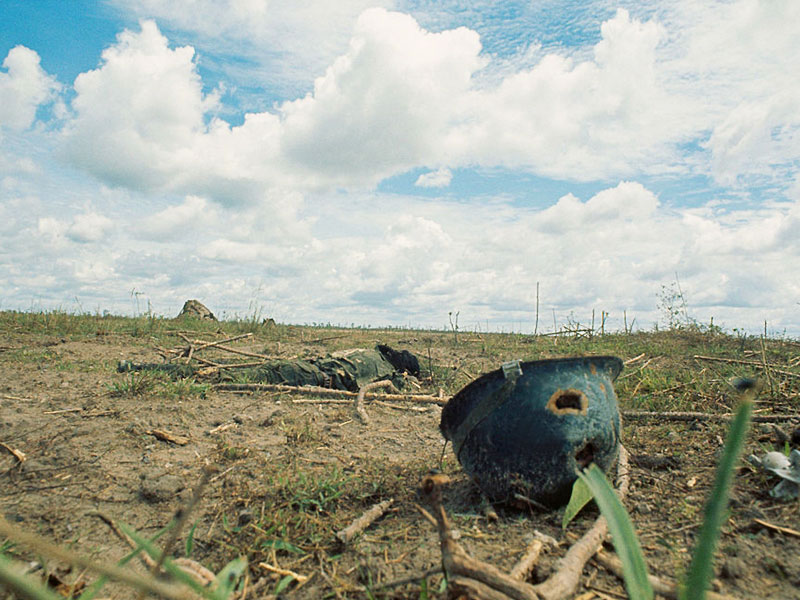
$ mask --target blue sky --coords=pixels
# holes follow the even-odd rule
[[[444,327],[449,313],[458,311],[462,328],[532,331],[537,283],[540,290],[540,324],[590,321],[592,310],[609,312],[609,328],[621,327],[624,314],[644,329],[665,321],[660,298],[680,282],[692,318],[739,329],[800,335],[800,81],[797,76],[800,5],[792,1],[664,2],[459,2],[344,0],[338,3],[191,0],[5,1],[0,14],[0,309],[54,309],[174,314],[187,298],[198,298],[219,314],[244,316],[258,310],[281,321]]]

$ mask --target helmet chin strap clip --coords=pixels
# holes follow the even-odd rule
[[[521,360],[517,359],[502,364],[501,367],[505,380],[510,378],[515,379],[522,375]]]

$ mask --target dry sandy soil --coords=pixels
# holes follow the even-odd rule
[[[441,463],[443,441],[438,430],[440,406],[367,404],[371,421],[367,426],[354,419],[351,405],[283,393],[176,390],[163,383],[139,393],[124,393],[130,376],[114,371],[118,360],[161,361],[151,340],[119,334],[65,337],[6,330],[0,333],[0,442],[25,454],[24,463],[0,448],[0,512],[10,523],[109,565],[120,560],[130,549],[97,514],[126,523],[148,537],[167,524],[201,480],[204,464],[215,469],[172,553],[182,557],[190,538],[191,557],[214,571],[243,553],[249,558],[248,597],[270,597],[282,578],[263,564],[311,577],[302,586],[291,580],[281,594],[289,598],[410,598],[439,597],[440,574],[427,575],[427,593],[421,586],[420,575],[441,565],[436,531],[417,511],[419,481],[430,469],[439,468],[451,477],[444,504],[462,534],[461,543],[475,556],[508,571],[518,560],[536,529],[559,540],[559,547],[547,549],[530,581],[541,580],[574,540],[594,522],[596,509],[578,518],[565,533],[560,529],[561,513],[498,509],[498,521],[487,520],[478,494],[448,449]],[[623,441],[633,456],[631,491],[627,502],[652,572],[673,580],[687,564],[726,429],[723,423],[657,421],[627,423]],[[771,529],[755,520],[799,530],[798,503],[774,500],[767,492],[777,481],[744,465],[737,471],[730,516],[723,530],[714,583],[716,590],[736,598],[800,598],[800,536]],[[577,595],[582,600],[626,597],[620,580],[592,561],[585,568]],[[348,545],[341,544],[334,535],[373,504],[394,498],[391,510]],[[439,364],[453,363],[459,347],[430,347],[430,340],[409,332],[389,340]],[[237,347],[284,356],[321,354],[332,348],[321,342],[245,343]],[[79,577],[94,579],[58,561],[43,561],[64,595]],[[774,434],[770,426],[754,424],[745,454],[773,449]],[[135,593],[115,583],[104,588],[101,597],[135,597]],[[14,545],[10,555],[26,561],[44,560],[21,544]],[[155,438],[153,430],[165,430],[188,439],[182,446]],[[355,342],[362,346],[388,340],[379,332],[368,332]],[[497,365],[488,359],[467,369],[465,380]]]

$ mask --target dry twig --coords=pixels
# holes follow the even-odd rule
[[[791,536],[800,537],[800,531],[795,530],[790,528],[777,525],[768,522],[754,517],[754,522],[760,525],[769,529],[783,533]]]
[[[187,445],[190,441],[188,437],[172,433],[166,430],[156,429],[155,429],[144,432],[162,441],[166,441],[180,446]]]
[[[655,593],[661,596],[672,599],[677,599],[679,590],[677,585],[673,582],[649,574],[648,578],[652,588]],[[620,579],[623,579],[623,571],[621,561],[615,556],[601,552],[598,552],[593,560],[611,572]],[[706,593],[707,600],[735,600],[731,597],[708,590]]]
[[[25,453],[2,442],[0,442],[0,447],[8,452],[16,458],[19,463],[25,462],[26,458]]]
[[[510,575],[512,578],[520,581],[526,580],[537,563],[539,556],[544,545],[540,540],[534,539],[529,545],[524,555],[511,570]]]
[[[337,532],[336,536],[341,542],[346,544],[358,534],[363,531],[386,512],[393,502],[391,498],[373,506],[359,517],[352,522],[349,526]]]
[[[283,576],[290,576],[294,578],[298,583],[298,587],[299,587],[306,583],[310,578],[309,576],[299,574],[287,569],[276,567],[265,562],[260,562],[258,566],[276,574]]]

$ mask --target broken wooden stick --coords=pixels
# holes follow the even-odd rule
[[[187,445],[190,441],[188,437],[172,433],[166,430],[156,429],[145,431],[145,433],[151,435],[160,440],[169,442],[179,446]]]
[[[730,415],[694,412],[675,412],[669,411],[665,412],[643,411],[622,411],[622,415],[625,419],[636,420],[657,419],[675,421],[700,421],[729,422],[734,418]],[[783,414],[779,415],[755,415],[751,417],[751,421],[765,423],[789,421],[798,418],[798,414]]]
[[[388,388],[393,391],[399,393],[399,391],[390,380],[381,380],[366,384],[360,387],[358,394],[357,394],[353,405],[356,416],[360,419],[363,424],[369,424],[369,418],[363,406],[364,398],[367,391],[383,387]]]
[[[373,506],[359,517],[353,521],[350,525],[336,533],[336,537],[343,543],[346,544],[358,534],[363,531],[384,514],[392,504],[394,500],[390,498]]]
[[[299,574],[287,569],[276,567],[265,562],[260,562],[258,566],[276,574],[283,576],[292,576],[298,583],[298,588],[307,582],[311,578],[308,576]]]
[[[292,386],[281,384],[268,384],[248,383],[244,384],[234,383],[221,383],[213,385],[214,389],[220,391],[230,391],[234,392],[249,391],[278,392],[306,395],[312,395],[326,397],[353,398],[357,397],[358,393],[345,390],[339,390],[314,386]],[[450,398],[442,395],[430,395],[394,393],[390,394],[369,392],[365,389],[364,399],[379,399],[389,401],[400,401],[445,405]]]
[[[739,364],[753,366],[769,371],[791,377],[800,378],[800,373],[797,373],[776,368],[784,366],[779,364],[769,363],[764,360],[762,361],[752,361],[736,359],[698,355],[694,355],[693,358],[699,360],[718,362],[722,362],[730,364]]]
[[[754,518],[754,522],[762,526],[772,530],[777,531],[790,536],[800,537],[800,531],[795,530],[790,528],[777,525],[768,522],[758,518]]]
[[[660,596],[677,600],[679,591],[677,584],[673,582],[648,574],[648,579],[654,592]],[[594,561],[605,568],[616,576],[623,581],[623,569],[621,561],[615,556],[601,552],[597,553],[593,559]],[[736,600],[730,596],[720,594],[707,590],[705,596],[707,600]]]
[[[2,442],[0,442],[0,448],[5,450],[16,458],[19,463],[23,463],[26,459],[25,453]]]
[[[590,530],[571,546],[566,555],[557,562],[555,573],[537,587],[543,598],[560,599],[570,597],[575,591],[579,582],[581,573],[586,563],[599,549],[608,532],[607,524],[605,518],[600,514]],[[629,486],[629,455],[624,446],[620,446],[617,468],[617,494],[621,501],[627,494]]]
[[[206,342],[199,340],[192,341],[188,337],[181,333],[176,334],[183,339],[192,347],[197,351],[227,343],[252,336],[252,333],[247,333],[211,342]]]

